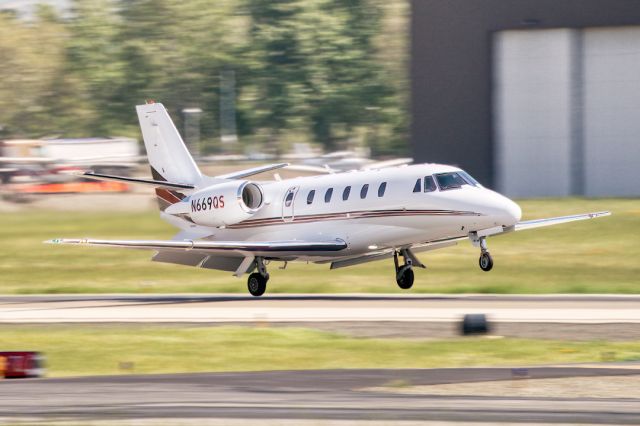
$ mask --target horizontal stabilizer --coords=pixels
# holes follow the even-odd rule
[[[177,183],[148,179],[144,179],[101,174],[90,172],[84,172],[77,175],[91,179],[109,181],[114,181],[133,184],[139,184],[146,185],[158,188],[176,189],[189,190],[194,189],[194,186],[189,184]]]

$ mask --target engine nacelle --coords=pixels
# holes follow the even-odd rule
[[[189,201],[189,217],[198,225],[218,227],[235,224],[247,219],[254,215],[264,205],[264,194],[262,189],[258,184],[246,181],[240,183],[236,182],[217,184],[206,188],[192,194]]]

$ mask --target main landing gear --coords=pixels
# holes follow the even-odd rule
[[[396,275],[396,281],[398,286],[402,289],[410,289],[414,282],[413,261],[412,256],[409,255],[408,250],[404,249],[399,251],[394,251],[394,260]],[[402,255],[404,261],[403,265],[399,265],[398,254]]]
[[[257,297],[263,295],[266,290],[266,286],[269,279],[269,274],[268,274],[264,263],[264,259],[260,257],[256,257],[255,261],[258,271],[250,274],[247,283],[248,289],[251,295]]]
[[[479,260],[479,265],[482,270],[486,272],[490,271],[493,267],[493,261],[492,257],[487,249],[486,238],[482,237],[479,242],[480,243],[481,253]]]

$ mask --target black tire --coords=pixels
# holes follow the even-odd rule
[[[412,268],[407,266],[403,266],[398,273],[396,278],[397,284],[401,289],[410,289],[414,282],[414,273]]]
[[[479,259],[479,265],[482,270],[486,272],[490,271],[493,267],[493,260],[491,256],[488,252],[483,252],[485,253],[482,253]]]
[[[264,294],[266,290],[266,286],[268,278],[263,276],[258,273],[252,273],[249,277],[247,283],[249,293],[253,296],[258,297]]]

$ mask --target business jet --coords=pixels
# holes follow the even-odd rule
[[[479,266],[484,271],[490,271],[494,265],[487,246],[487,238],[512,232],[610,215],[607,211],[544,219],[521,221],[521,209],[515,202],[483,186],[461,168],[436,164],[412,165],[266,181],[250,180],[252,176],[285,167],[286,163],[267,165],[213,177],[203,175],[190,155],[164,106],[158,102],[136,106],[153,178],[141,179],[86,172],[82,175],[93,179],[118,181],[154,187],[162,219],[181,230],[172,240],[53,239],[50,243],[154,250],[153,261],[228,271],[239,277],[248,273],[248,289],[251,295],[260,296],[265,292],[269,276],[267,269],[268,263],[299,261],[327,264],[333,269],[384,259],[393,259],[397,285],[403,289],[410,289],[414,282],[414,268],[425,268],[416,253],[450,247],[466,239],[480,249]]]

